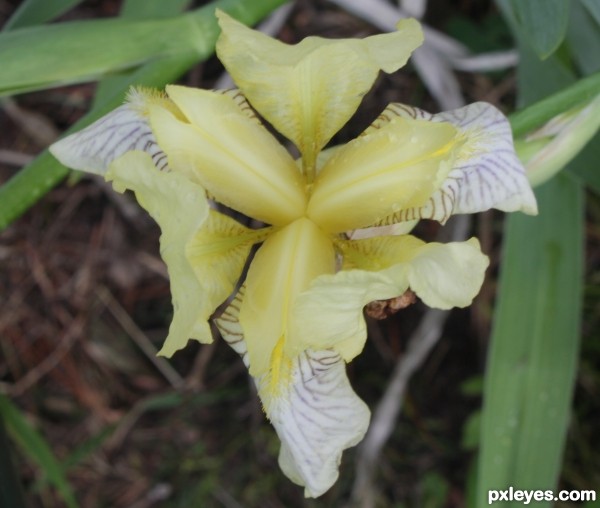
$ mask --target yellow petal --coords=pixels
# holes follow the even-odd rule
[[[430,307],[444,309],[469,306],[482,285],[489,260],[481,251],[479,241],[474,238],[464,242],[452,242],[445,244],[435,242],[427,243],[409,235],[397,237],[384,237],[353,241],[340,242],[340,247],[344,255],[344,268],[356,268],[370,270],[383,274],[396,284],[401,285],[406,281],[412,290]]]
[[[296,301],[290,322],[290,335],[295,348],[290,354],[298,353],[306,348],[322,349],[331,348],[338,352],[347,363],[362,352],[367,336],[367,331],[362,308],[371,301],[389,299],[402,294],[409,287],[407,278],[398,282],[388,277],[386,273],[354,269],[341,271],[333,275],[322,275],[315,280],[308,290],[300,294]]]
[[[284,44],[239,23],[222,12],[217,11],[222,33],[217,43],[217,54],[235,81],[254,107],[280,132],[296,144],[302,154],[306,169],[313,172],[316,155],[355,112],[364,95],[371,87],[380,69],[388,73],[396,71],[405,64],[412,51],[422,43],[423,37],[419,24],[414,20],[403,20],[398,25],[398,32],[373,36],[362,40],[354,39],[329,40],[312,36],[293,46]]]
[[[294,482],[305,487],[305,497],[319,497],[336,482],[342,453],[345,449],[358,443],[363,437],[367,429],[370,415],[367,407],[353,391],[346,375],[345,364],[339,355],[332,351],[319,351],[307,350],[292,358],[288,358],[289,370],[285,384],[274,394],[272,372],[254,378],[265,411],[274,426],[281,441],[279,464],[284,473]],[[225,340],[242,358],[248,367],[248,352],[242,329],[239,323],[239,310],[246,293],[243,286],[228,308],[216,322]]]
[[[170,97],[186,117],[187,122],[181,121],[164,108],[153,108],[150,113],[150,122],[159,144],[167,154],[170,167],[185,174],[202,185],[219,201],[249,216],[271,224],[285,224],[304,214],[306,201],[304,183],[292,158],[280,144],[264,128],[242,111],[232,96],[209,91],[170,85],[167,90]]]
[[[167,266],[170,277],[174,316],[161,354],[169,356],[186,345],[189,338],[193,338],[203,342],[212,342],[212,335],[206,319],[214,309],[208,309],[204,288],[195,276],[193,269],[186,257],[186,246],[208,218],[209,207],[203,189],[176,172],[161,172],[156,169],[149,154],[132,150],[112,163],[106,175],[107,180],[112,180],[115,190],[122,192],[126,189],[133,190],[140,205],[145,208],[159,225],[162,232],[160,240],[161,255]]]
[[[319,174],[307,210],[307,215],[324,229],[333,232],[340,232],[372,225],[395,211],[424,204],[445,178],[461,141],[457,136],[457,130],[448,123],[434,123],[396,117],[379,129],[357,138],[335,153],[328,161]]]
[[[186,257],[194,272],[197,279],[202,287],[203,319],[207,320],[214,311],[232,292],[241,274],[253,244],[264,240],[270,232],[270,228],[255,230],[248,229],[233,219],[211,209],[207,220],[197,233],[191,238],[186,247]]]
[[[431,114],[417,108],[401,104],[390,104],[374,124],[365,133],[374,132],[399,116],[408,119],[419,119],[437,124],[446,122],[455,126],[464,142],[456,154],[456,158],[445,179],[427,202],[415,207],[405,207],[383,220],[381,225],[419,218],[435,219],[443,223],[453,214],[464,213],[474,213],[494,208],[508,212],[520,210],[528,214],[537,214],[536,201],[526,176],[525,171],[514,150],[511,126],[505,116],[491,104],[479,102],[458,109],[437,114]]]
[[[390,299],[401,295],[410,287],[428,306],[444,309],[469,306],[481,286],[489,260],[480,252],[477,240],[444,244],[434,243],[428,244],[410,236],[366,239],[339,243],[345,259],[345,269],[333,275],[323,275],[315,279],[309,288],[298,296],[292,315],[290,333],[298,350],[310,348],[330,348],[338,352],[345,361],[350,361],[362,351],[367,335],[366,326],[363,315],[363,307],[371,301]]]
[[[278,369],[283,351],[289,347],[286,341],[289,311],[298,293],[306,289],[314,278],[324,273],[333,273],[335,266],[335,255],[331,241],[309,220],[302,218],[285,227],[268,238],[258,251],[251,264],[246,281],[247,290],[240,313],[240,320],[248,347],[251,374],[256,377],[272,369]]]
[[[471,304],[483,284],[485,272],[489,264],[488,257],[481,253],[479,242],[473,238],[465,242],[455,242],[447,244],[432,243],[424,245],[410,262],[410,269],[408,273],[410,287],[428,306],[443,309],[449,309],[455,307],[465,307]]]

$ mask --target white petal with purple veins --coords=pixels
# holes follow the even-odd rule
[[[318,351],[307,350],[294,359],[292,370],[292,379],[285,392],[270,401],[268,415],[282,443],[279,458],[280,467],[288,477],[300,485],[305,486],[305,496],[318,497],[327,491],[335,482],[340,474],[338,470],[343,450],[361,441],[368,427],[370,416],[368,408],[352,389],[346,376],[345,363],[337,353],[328,350]]]
[[[142,151],[150,154],[155,165],[159,170],[167,170],[167,158],[156,142],[155,138],[145,116],[138,111],[134,106],[126,104],[119,107],[101,118],[86,128],[55,143],[50,147],[50,151],[61,163],[70,168],[101,175],[105,174],[111,162],[127,152],[135,150]]]
[[[522,211],[529,214],[537,214],[537,204],[523,167],[514,150],[511,127],[505,116],[495,107],[486,103],[478,102],[458,109],[437,114],[431,114],[420,109],[401,104],[390,104],[367,131],[378,128],[395,116],[424,120],[438,123],[447,121],[457,127],[464,140],[456,161],[439,190],[433,194],[426,204],[420,207],[404,209],[382,221],[381,225],[420,218],[434,219],[444,223],[452,214],[463,213],[474,213],[494,208],[505,211]]]
[[[346,375],[345,364],[339,354],[330,350],[313,351],[308,349],[291,360],[289,372],[285,377],[287,382],[279,385],[273,394],[271,372],[254,379],[265,410],[282,443],[279,456],[279,464],[284,473],[294,482],[305,487],[305,496],[318,497],[329,489],[338,478],[338,470],[343,451],[361,441],[368,427],[370,416],[369,409],[353,391]],[[248,356],[242,328],[239,323],[239,311],[246,289],[242,287],[222,316],[215,321],[224,339],[242,358],[248,368]]]

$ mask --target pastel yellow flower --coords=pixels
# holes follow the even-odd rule
[[[410,288],[429,306],[444,308],[468,306],[479,290],[488,263],[476,240],[449,244],[428,244],[406,234],[417,219],[426,218],[445,222],[453,213],[471,213],[492,208],[536,214],[535,200],[513,148],[511,130],[504,116],[491,105],[479,103],[436,116],[401,104],[391,104],[366,131],[346,145],[325,149],[334,134],[349,120],[380,71],[393,72],[405,64],[412,51],[423,41],[417,21],[401,20],[397,32],[355,40],[311,37],[292,47],[250,29],[222,13],[217,13],[222,30],[216,53],[234,79],[240,90],[212,91],[169,85],[164,94],[142,91],[132,93],[127,103],[86,129],[55,144],[50,150],[67,166],[105,175],[119,192],[129,188],[162,228],[161,253],[171,276],[174,317],[162,354],[169,355],[185,346],[189,338],[211,342],[208,321],[215,309],[239,288],[225,312],[215,321],[225,339],[242,357],[256,383],[266,413],[282,441],[279,463],[287,476],[305,488],[306,496],[321,496],[336,480],[342,451],[360,441],[368,425],[369,411],[350,386],[343,367],[364,347],[367,333],[361,309],[371,301],[397,297]],[[209,199],[256,220],[262,225],[249,229],[227,215],[209,208]],[[296,146],[301,155],[297,162],[267,130],[256,112]],[[250,263],[244,281],[239,281],[253,245],[260,245]]]

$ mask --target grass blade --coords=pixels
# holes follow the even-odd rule
[[[74,495],[66,478],[63,473],[63,469],[58,462],[45,439],[31,426],[16,407],[4,396],[0,394],[0,414],[5,420],[8,432],[18,444],[24,453],[28,456],[30,460],[37,464],[45,475],[50,483],[54,486],[69,508],[76,508],[77,506]]]
[[[25,508],[25,504],[24,495],[20,481],[14,468],[11,452],[4,424],[4,419],[0,413],[0,506],[19,508]]]

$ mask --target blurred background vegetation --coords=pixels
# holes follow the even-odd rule
[[[481,495],[489,488],[597,489],[600,484],[600,327],[600,179],[598,135],[563,172],[536,190],[542,214],[535,218],[491,212],[479,214],[466,226],[492,260],[483,289],[471,308],[451,312],[430,351],[403,394],[402,413],[377,460],[367,497],[356,491],[356,464],[365,458],[356,448],[345,453],[339,482],[319,500],[303,500],[302,489],[290,483],[277,467],[278,439],[266,420],[240,359],[220,340],[207,347],[192,343],[168,361],[154,357],[167,331],[172,311],[167,274],[158,252],[159,229],[129,196],[116,195],[105,183],[68,173],[43,150],[67,128],[86,123],[119,104],[130,83],[160,86],[175,80],[190,86],[209,88],[225,83],[222,65],[211,55],[216,31],[210,8],[202,9],[204,2],[143,0],[0,1],[0,184],[0,330],[0,507],[36,507],[339,507],[352,501],[361,506],[445,508],[484,506]],[[449,37],[422,59],[393,75],[382,75],[355,116],[333,141],[344,142],[359,134],[390,101],[403,102],[434,111],[484,99],[509,113],[563,90],[590,74],[595,81],[582,93],[570,94],[567,107],[579,105],[600,92],[600,4],[591,0],[507,0],[351,1],[296,0],[262,28],[290,44],[308,36],[363,37],[386,29],[386,9],[412,9],[430,28]],[[372,409],[377,406],[397,365],[401,365],[426,311],[419,303],[383,321],[369,320],[370,340],[363,354],[348,366],[352,385]],[[284,2],[225,0],[220,4],[253,25]],[[416,232],[427,241],[438,237],[446,229],[424,220]],[[531,124],[511,117],[520,137],[561,110]]]

